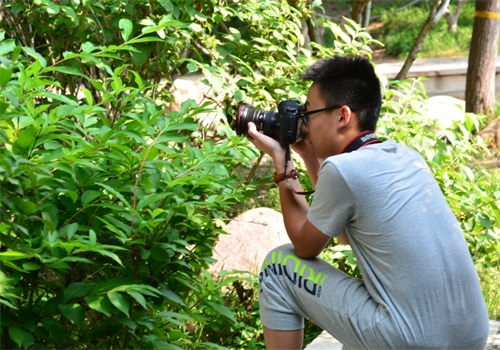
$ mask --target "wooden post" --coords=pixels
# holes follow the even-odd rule
[[[498,39],[500,28],[500,0],[476,0],[474,21],[467,73],[466,86],[466,112],[481,113],[492,113],[494,108],[495,97],[496,60],[498,49]]]

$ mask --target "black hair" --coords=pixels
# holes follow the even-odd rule
[[[382,99],[380,83],[373,66],[367,58],[357,55],[349,56],[335,56],[329,59],[324,59],[319,61],[308,67],[302,76],[306,80],[310,80],[319,85],[321,96],[326,103],[326,107],[333,105],[346,105],[356,112],[358,123],[361,131],[370,130],[375,130],[381,109]]]

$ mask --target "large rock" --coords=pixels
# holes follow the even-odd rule
[[[465,122],[465,101],[451,96],[437,95],[439,96],[433,96],[428,99],[428,105],[429,115],[437,118],[438,122],[438,126],[442,132],[443,131],[452,127],[454,122]],[[485,140],[487,140],[492,148],[500,148],[500,118],[497,118],[489,123],[487,127],[480,131],[479,135]]]
[[[465,101],[451,96],[441,95],[436,96],[428,97],[428,107],[429,115],[437,119],[439,129],[442,131],[446,130],[452,127],[454,122],[465,122]]]
[[[204,77],[202,74],[195,74],[191,75],[186,75],[176,78],[169,90],[175,101],[170,105],[170,110],[179,112],[181,104],[189,99],[194,100],[198,105],[202,105],[208,102],[208,105],[204,105],[207,112],[203,113],[199,113],[194,116],[202,126],[211,129],[215,129],[221,122],[223,118],[222,114],[218,110],[218,105],[222,104],[221,96],[217,96],[213,91],[211,87],[202,82]]]
[[[480,133],[480,135],[483,139],[488,141],[490,146],[495,149],[500,150],[500,117],[499,117],[490,122]]]
[[[262,263],[267,253],[274,248],[285,243],[290,243],[283,221],[282,214],[270,208],[256,208],[245,212],[234,219],[227,225],[225,230],[227,234],[220,235],[220,238],[214,249],[214,258],[218,261],[212,265],[211,270],[212,274],[217,274],[222,270],[237,270],[248,271],[252,273],[257,273],[260,269]]]

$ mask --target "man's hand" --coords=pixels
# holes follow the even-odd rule
[[[320,165],[323,160],[317,159],[313,146],[309,138],[308,139],[307,135],[305,139],[291,146],[292,150],[295,152],[303,159],[307,169],[309,176],[314,187],[316,186]]]
[[[316,158],[315,155],[313,147],[311,141],[306,137],[305,139],[295,144],[291,145],[291,149],[299,155],[304,160]]]
[[[271,156],[276,168],[284,168],[285,162],[285,150],[278,141],[264,134],[257,131],[256,125],[252,122],[248,122],[248,136],[249,141],[253,143],[258,149],[267,154]]]

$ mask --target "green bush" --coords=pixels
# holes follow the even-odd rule
[[[96,103],[87,95],[80,100],[50,91],[56,84],[48,78],[52,71],[78,74],[68,66],[48,66],[40,55],[7,39],[0,46],[0,51],[11,56],[8,66],[12,79],[1,86],[2,103],[0,164],[2,269],[6,275],[3,284],[9,294],[2,294],[2,327],[5,347],[67,348],[77,346],[131,348],[160,347],[180,341],[182,333],[176,328],[188,322],[197,322],[205,316],[191,310],[188,296],[202,289],[199,274],[211,262],[212,248],[234,204],[243,199],[246,190],[232,169],[248,150],[235,136],[217,144],[211,140],[202,141],[193,134],[199,127],[192,117],[203,109],[190,100],[183,104],[179,112],[166,113],[163,106],[148,96],[148,88],[136,72],[118,66],[105,83],[87,77],[88,81],[102,93],[103,99]],[[72,59],[93,59],[105,68],[110,68],[98,56],[115,54],[118,48],[73,54]],[[206,301],[208,305],[230,313],[224,305]],[[23,51],[37,58],[30,62],[22,55]],[[119,114],[120,118],[111,118],[111,112]]]

